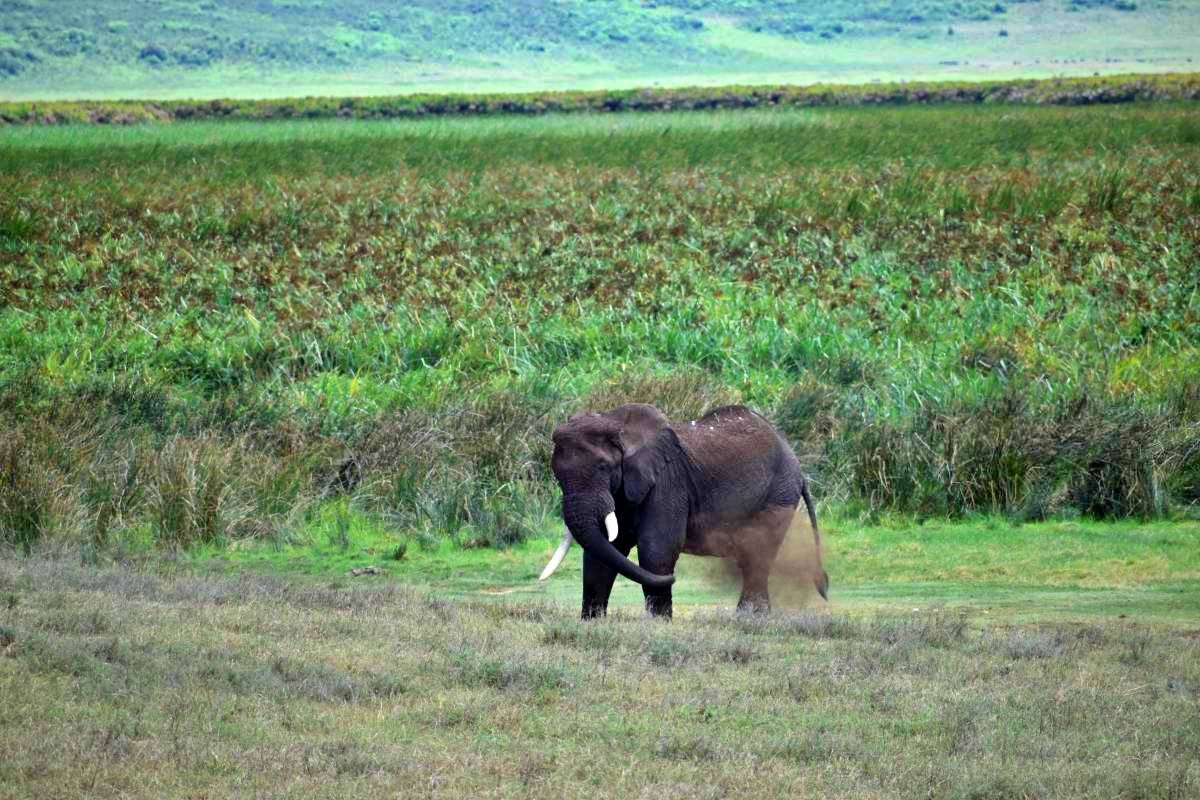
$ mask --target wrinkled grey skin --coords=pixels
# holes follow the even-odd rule
[[[653,405],[628,404],[607,412],[581,412],[555,430],[552,468],[563,492],[563,515],[569,531],[584,550],[582,618],[604,616],[617,573],[642,584],[648,613],[670,618],[675,565],[680,553],[722,557],[737,563],[744,579],[738,610],[769,611],[768,573],[802,498],[805,502],[816,543],[816,562],[811,576],[821,597],[827,597],[828,578],[820,564],[820,542],[814,507],[800,466],[789,445],[762,416],[743,406],[717,407],[698,420],[671,424]],[[613,543],[608,542],[603,519],[615,511],[620,533]],[[634,545],[638,551],[638,565],[627,558]]]

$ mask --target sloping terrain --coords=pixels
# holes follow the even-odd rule
[[[842,80],[1082,73],[1186,67],[1200,31],[1195,5],[1176,0],[832,0],[820,4],[803,0],[552,0],[418,0],[401,4],[375,0],[98,0],[0,0],[0,96],[12,99],[128,95],[166,97],[380,92],[437,87],[523,88],[664,82],[675,83]]]

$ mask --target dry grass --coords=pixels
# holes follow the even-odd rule
[[[668,792],[697,797],[1189,797],[1200,789],[1200,641],[1194,631],[1124,624],[977,628],[946,612],[861,619],[819,612],[750,620],[722,614],[685,617],[670,625],[620,614],[604,623],[579,624],[570,610],[539,604],[483,605],[450,603],[392,585],[339,589],[249,577],[215,580],[83,569],[51,560],[0,561],[0,797],[78,795],[140,797],[214,795],[325,796],[654,797]]]
[[[305,512],[322,492],[312,484],[317,461],[323,450],[320,440],[310,437],[299,453],[245,434],[156,436],[144,427],[127,428],[120,419],[70,403],[43,418],[11,419],[0,438],[0,543],[29,551],[43,541],[97,549],[126,538],[144,537],[172,549],[254,536],[285,537],[299,525]]]

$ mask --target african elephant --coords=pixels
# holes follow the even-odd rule
[[[552,468],[563,493],[563,514],[568,530],[541,576],[542,581],[555,571],[574,539],[584,548],[582,618],[604,616],[615,577],[618,573],[642,585],[649,614],[671,617],[674,566],[681,553],[727,558],[737,565],[744,578],[738,611],[769,611],[768,573],[803,497],[816,542],[815,589],[827,598],[828,577],[821,565],[820,542],[814,505],[796,455],[766,419],[744,406],[722,406],[693,421],[672,423],[652,404],[627,404],[608,412],[580,412],[553,432]],[[638,551],[638,566],[627,558],[634,545]]]

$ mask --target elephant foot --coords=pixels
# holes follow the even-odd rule
[[[770,603],[769,596],[762,594],[754,594],[752,595],[743,595],[739,600],[737,607],[737,613],[740,615],[765,616],[770,614]]]
[[[581,616],[581,620],[601,619],[606,617],[607,613],[607,604],[585,604],[582,609]]]
[[[669,620],[673,617],[673,609],[672,598],[669,596],[646,596],[645,601],[646,614],[651,617]]]

